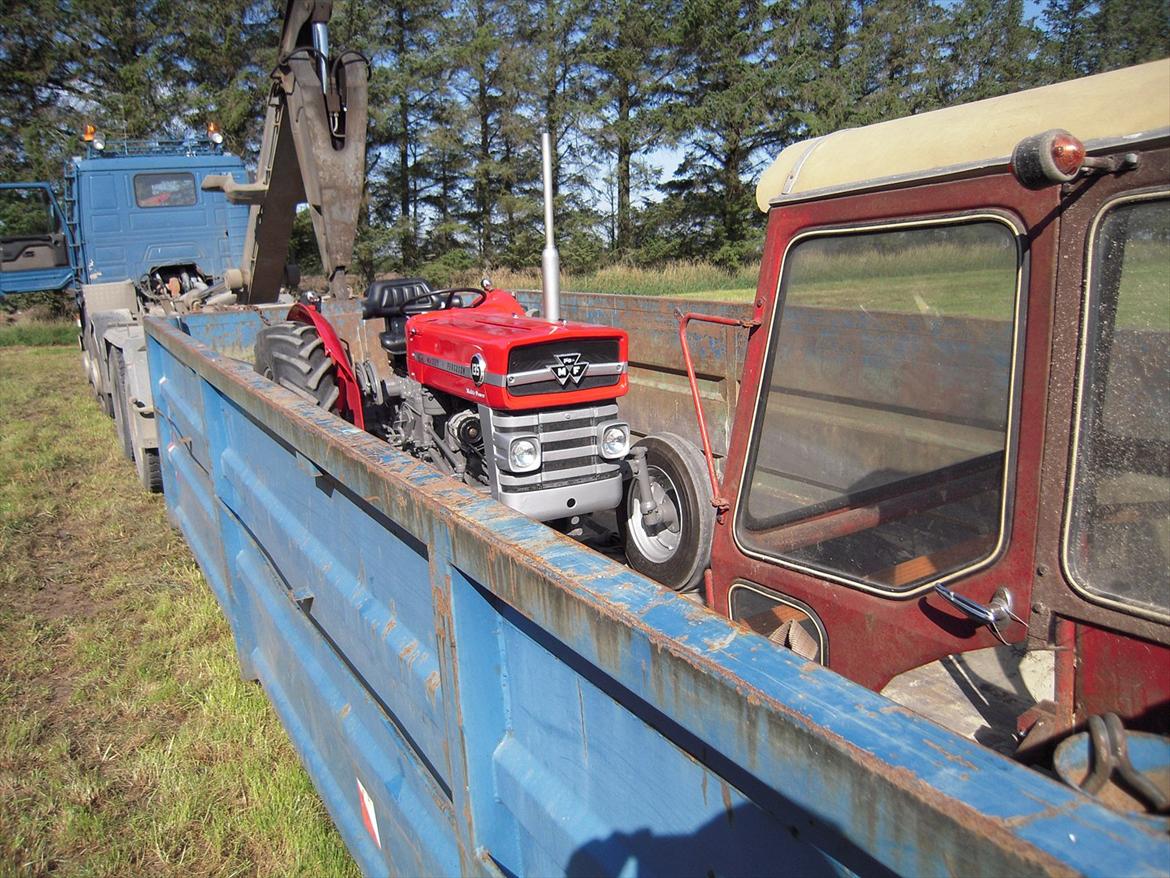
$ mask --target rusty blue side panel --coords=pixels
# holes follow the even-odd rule
[[[262,682],[355,859],[367,875],[738,874],[881,875],[1160,874],[1170,862],[1170,842],[1157,830],[1104,810],[1085,797],[957,737],[814,664],[807,663],[434,471],[299,399],[163,322],[148,319],[150,367],[155,384],[167,500],[231,620],[244,673]]]

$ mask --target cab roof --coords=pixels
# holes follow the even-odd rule
[[[802,141],[786,147],[762,175],[756,189],[757,206],[765,213],[771,205],[829,194],[941,177],[957,176],[1008,164],[1013,148],[1022,138],[1056,128],[1066,129],[1091,149],[1119,142],[1136,142],[1170,134],[1170,58],[1133,67],[858,128],[841,130],[825,136]]]

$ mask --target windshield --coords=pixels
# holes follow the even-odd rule
[[[1065,546],[1065,565],[1074,584],[1091,595],[1158,615],[1170,613],[1170,412],[1170,200],[1164,197],[1130,202],[1109,208],[1100,219],[1092,242],[1089,292],[1085,315],[1078,409],[1079,413]]]
[[[1002,542],[1007,503],[1005,475],[1010,447],[1020,258],[1015,231],[1001,219],[989,218],[809,236],[799,240],[787,252],[781,283],[781,310],[774,325],[736,525],[736,537],[745,549],[816,573],[885,590],[905,591],[995,556]]]
[[[29,188],[0,189],[0,238],[40,237],[51,235],[60,231],[59,221],[48,194],[43,188]]]

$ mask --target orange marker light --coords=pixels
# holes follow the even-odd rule
[[[84,127],[82,138],[83,142],[90,143],[94,140],[96,133],[96,126],[88,122]]]
[[[1085,147],[1078,139],[1064,131],[1052,138],[1050,149],[1053,163],[1061,173],[1070,177],[1075,176],[1085,161]]]

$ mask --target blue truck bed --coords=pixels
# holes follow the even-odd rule
[[[596,875],[1165,874],[1170,868],[1170,840],[1153,821],[1119,816],[1060,784],[964,739],[691,603],[552,530],[515,513],[263,379],[238,359],[261,324],[255,311],[145,321],[167,501],[230,621],[243,674],[262,683],[355,859],[366,874]]]

